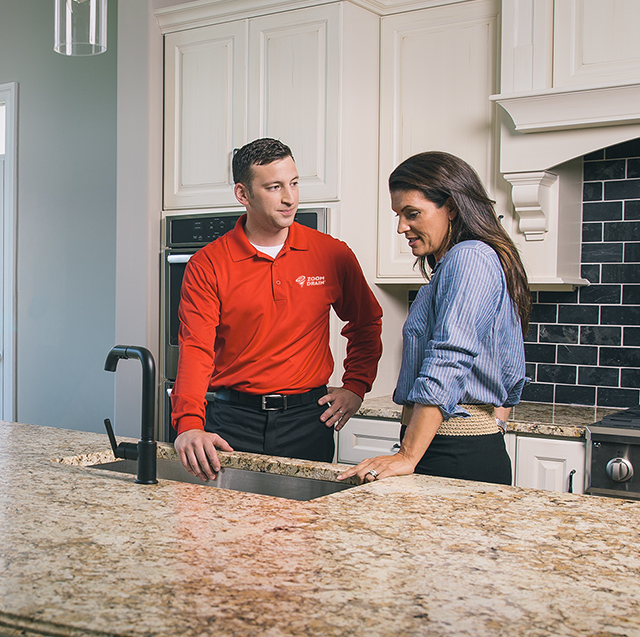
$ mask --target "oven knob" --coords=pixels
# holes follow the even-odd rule
[[[627,481],[633,477],[634,472],[632,464],[626,458],[614,458],[607,463],[606,468],[607,475],[613,480],[617,482],[623,482]]]

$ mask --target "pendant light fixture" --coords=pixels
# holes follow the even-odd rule
[[[95,55],[105,52],[107,48],[107,0],[55,0],[54,50],[58,53],[69,56],[78,56]]]

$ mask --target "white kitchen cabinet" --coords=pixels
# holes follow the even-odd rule
[[[403,13],[381,18],[381,60],[379,214],[377,282],[382,283],[407,283],[423,281],[421,275],[413,269],[414,258],[405,239],[396,233],[397,220],[391,210],[387,185],[389,174],[401,161],[414,154],[429,150],[443,150],[459,156],[472,165],[495,198],[497,172],[495,108],[489,97],[496,91],[500,3],[493,0],[476,0]]]
[[[329,201],[338,199],[339,168],[341,19],[343,13],[339,2],[326,5],[231,21],[169,33],[165,36],[165,99],[164,208],[171,209],[214,207],[237,204],[233,192],[231,161],[234,149],[257,137],[280,138],[293,149],[300,176],[301,201]],[[163,28],[176,28],[168,21]]]
[[[517,436],[516,447],[515,482],[516,486],[556,491],[567,492],[571,483],[573,493],[584,493],[585,443],[581,440],[563,440],[523,436]]]
[[[338,156],[340,111],[340,5],[335,4],[282,13],[249,20],[249,104],[248,141],[262,136],[282,139],[293,149],[300,178],[300,195],[302,201],[326,201],[338,199]]]
[[[605,83],[611,86],[621,83],[637,82],[639,78],[640,60],[640,40],[637,36],[637,26],[640,21],[640,4],[635,0],[609,0],[602,2],[591,0],[567,0],[555,3],[553,51],[554,84],[556,88],[571,86],[582,86]]]
[[[234,196],[230,164],[233,149],[242,145],[246,137],[246,109],[237,106],[246,104],[247,23],[245,20],[169,34],[165,39],[165,128],[164,151],[164,207],[170,209],[237,204]]]
[[[400,421],[352,417],[338,433],[337,461],[340,463],[357,464],[365,459],[381,455],[391,455],[399,449]]]

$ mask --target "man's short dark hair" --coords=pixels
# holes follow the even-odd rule
[[[286,145],[278,140],[270,138],[261,138],[253,141],[240,148],[234,153],[232,162],[233,178],[236,184],[241,183],[250,190],[252,177],[252,165],[263,165],[289,157],[294,158],[291,149]]]

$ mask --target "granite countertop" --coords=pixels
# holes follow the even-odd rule
[[[246,635],[290,636],[393,635],[640,635],[640,502],[534,490],[415,475],[385,480],[303,502],[162,480],[157,485],[136,485],[132,476],[88,468],[83,465],[113,458],[105,435],[17,424],[0,423],[0,571],[0,635],[78,636],[115,635],[147,636]],[[329,478],[341,471],[339,466],[240,454],[223,454],[223,464]],[[161,445],[161,456],[170,457],[175,453],[170,445]]]
[[[555,437],[578,438],[584,437],[585,431],[585,426],[599,421],[606,415],[620,411],[618,408],[593,407],[522,402],[511,410],[508,426],[508,431],[525,434],[534,434]],[[365,399],[357,415],[370,418],[400,420],[401,414],[401,407],[393,402],[391,396]]]

